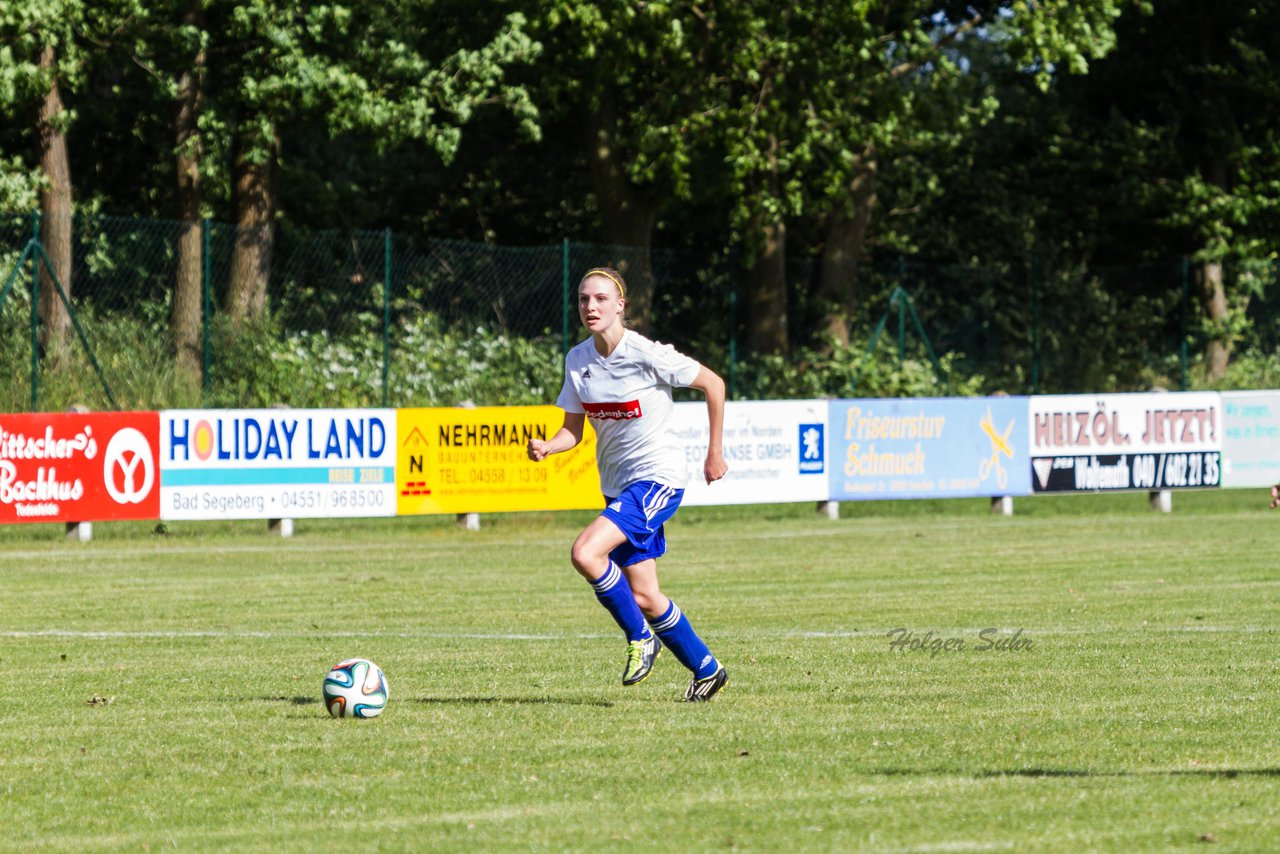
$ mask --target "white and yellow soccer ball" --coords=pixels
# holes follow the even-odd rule
[[[323,699],[330,714],[336,718],[352,717],[359,718],[370,718],[378,716],[384,710],[389,696],[387,680],[382,670],[368,659],[352,658],[334,665],[325,677],[323,685]]]

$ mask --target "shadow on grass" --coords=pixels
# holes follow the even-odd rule
[[[1199,768],[1168,770],[1152,769],[1128,771],[1120,770],[1099,770],[1064,768],[993,769],[967,772],[959,769],[902,769],[892,768],[869,771],[872,775],[893,776],[953,776],[979,778],[994,778],[1015,777],[1039,779],[1066,778],[1125,778],[1148,777],[1195,777],[1229,779],[1244,777],[1280,777],[1280,768]]]
[[[272,702],[289,703],[296,706],[304,706],[308,705],[319,704],[320,700],[314,697],[300,696],[287,697],[285,696],[265,696],[257,699],[264,702]]]
[[[435,697],[417,698],[414,702],[427,705],[571,705],[610,708],[614,706],[613,702],[601,700],[560,698],[561,697],[477,697],[465,696],[463,697]]]
[[[1223,778],[1227,779],[1241,777],[1280,777],[1280,768],[1254,768],[1248,769],[1226,768],[1199,768],[1168,770],[1152,769],[1129,771],[1094,771],[1082,769],[1054,769],[1030,768],[1028,769],[998,770],[979,772],[973,776],[980,777],[1074,778],[1109,777],[1190,777]]]
[[[588,706],[610,708],[614,706],[612,701],[550,697],[490,697],[464,696],[462,697],[430,697],[413,699],[408,701],[426,705],[553,705]],[[286,703],[296,706],[320,705],[320,699],[306,696],[263,696],[256,699],[263,702]]]

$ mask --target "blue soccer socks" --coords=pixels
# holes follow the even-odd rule
[[[688,619],[672,600],[667,611],[651,625],[664,645],[668,647],[679,661],[694,674],[694,679],[703,679],[716,673],[719,668],[719,664],[706,645],[693,629]]]
[[[682,664],[693,673],[695,684],[718,674],[723,669],[676,603],[671,600],[663,615],[652,623],[652,632],[637,604],[626,577],[616,563],[610,559],[605,574],[591,583],[598,600],[611,614],[630,642],[644,641],[656,634],[661,644],[655,644],[654,660],[658,649],[665,644]],[[717,690],[725,680],[721,679],[710,692]],[[644,674],[649,675],[646,666]]]
[[[641,641],[651,636],[648,626],[636,602],[628,581],[617,565],[610,559],[606,573],[595,581],[590,582],[598,600],[609,612],[626,635],[628,641]]]

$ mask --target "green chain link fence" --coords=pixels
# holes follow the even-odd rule
[[[234,324],[225,306],[238,230],[228,223],[200,222],[201,262],[200,363],[195,378],[180,371],[173,354],[171,319],[179,237],[193,225],[168,221],[76,216],[72,231],[71,304],[85,341],[72,340],[56,359],[33,359],[32,261],[19,264],[39,225],[36,214],[0,216],[0,285],[10,282],[0,309],[0,367],[8,378],[0,404],[5,411],[58,410],[79,402],[96,409],[196,406],[422,406],[549,402],[562,381],[560,355],[580,338],[575,293],[577,278],[589,267],[607,265],[625,271],[655,335],[723,372],[736,398],[893,393],[1050,392],[1129,390],[1160,384],[1183,389],[1205,340],[1185,262],[1110,269],[1052,269],[1033,262],[1015,268],[941,265],[894,257],[862,264],[857,273],[857,308],[846,349],[796,345],[786,357],[747,353],[748,320],[740,310],[741,263],[732,252],[706,259],[682,252],[574,243],[521,248],[415,237],[383,231],[304,230],[283,225],[274,233],[265,311],[256,322]],[[1230,266],[1231,291],[1250,298],[1235,351],[1274,386],[1280,345],[1280,288],[1274,261]],[[804,342],[828,310],[817,298],[817,262],[798,258],[787,265],[790,340]],[[920,366],[933,384],[904,385],[887,373],[910,361]]]

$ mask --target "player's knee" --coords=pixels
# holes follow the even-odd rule
[[[655,618],[661,615],[661,609],[658,602],[663,598],[657,590],[639,589],[633,588],[633,595],[638,606],[645,617],[650,618]]]
[[[572,545],[570,557],[571,563],[578,572],[589,580],[593,580],[601,575],[606,567],[607,556],[600,554],[581,539],[579,539]]]

